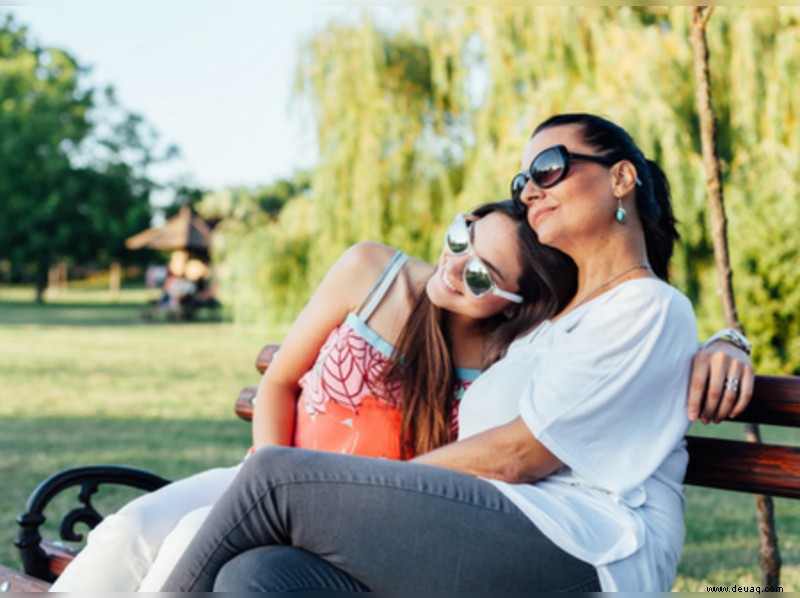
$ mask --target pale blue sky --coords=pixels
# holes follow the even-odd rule
[[[257,185],[290,175],[296,168],[309,166],[315,158],[313,129],[308,122],[308,114],[292,105],[291,96],[298,47],[332,17],[352,18],[361,8],[352,6],[322,6],[303,2],[293,5],[243,0],[216,2],[205,0],[143,0],[119,2],[97,0],[27,2],[25,6],[0,1],[0,12],[12,12],[18,21],[29,26],[31,37],[43,45],[61,47],[75,55],[81,64],[92,66],[91,81],[99,85],[112,84],[122,105],[141,114],[156,128],[164,142],[178,145],[183,155],[170,166],[157,172],[158,179],[185,176],[189,182],[214,189],[226,185]]]

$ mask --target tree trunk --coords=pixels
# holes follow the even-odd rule
[[[700,125],[703,160],[707,186],[714,253],[718,277],[718,290],[722,304],[726,326],[742,331],[737,312],[732,287],[732,272],[729,262],[726,229],[727,223],[725,213],[721,173],[716,142],[716,119],[713,111],[709,70],[709,54],[706,35],[706,26],[713,8],[708,6],[694,6],[692,10],[691,40],[693,48],[696,85],[696,95]],[[773,502],[771,496],[757,495],[756,499],[760,545],[760,561],[762,572],[761,586],[779,586],[781,560],[775,531]],[[761,443],[758,425],[746,424],[745,435],[749,442]]]
[[[37,304],[43,304],[45,299],[45,294],[48,287],[48,283],[50,260],[46,257],[40,257],[37,264],[36,275],[36,298],[35,300]]]

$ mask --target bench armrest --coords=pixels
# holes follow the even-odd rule
[[[92,497],[102,484],[130,487],[146,491],[156,490],[171,482],[166,479],[144,470],[129,467],[100,465],[74,468],[57,473],[43,482],[33,491],[26,504],[25,511],[16,518],[21,531],[14,543],[20,550],[24,569],[27,574],[48,581],[53,581],[57,575],[50,568],[50,559],[41,546],[42,539],[38,528],[46,521],[45,510],[54,498],[70,488],[80,486],[77,499],[82,504],[68,512],[62,519],[60,525],[60,539],[69,542],[80,542],[84,537],[75,531],[76,524],[82,523],[93,529],[103,518],[92,504]]]

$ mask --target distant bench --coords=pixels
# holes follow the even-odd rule
[[[82,541],[82,535],[75,532],[75,525],[80,522],[92,529],[103,519],[90,502],[100,485],[121,485],[147,491],[153,491],[171,482],[152,473],[134,468],[114,466],[97,466],[70,469],[53,475],[40,485],[29,498],[24,511],[17,519],[21,531],[14,544],[21,550],[24,573],[0,566],[0,592],[45,591],[77,553],[73,543]],[[749,442],[688,436],[689,464],[685,483],[703,487],[800,499],[800,447],[747,443]],[[757,376],[753,398],[747,409],[733,421],[800,428],[800,376]],[[45,520],[44,511],[55,497],[72,487],[81,487],[77,499],[82,504],[65,515],[61,522],[60,541],[55,542],[42,539],[38,529]],[[256,388],[244,388],[234,404],[237,415],[248,422],[252,419]],[[264,374],[280,346],[268,344],[260,351],[256,361],[258,371]]]
[[[221,303],[216,299],[212,297],[201,299],[194,296],[187,296],[176,303],[166,302],[159,300],[150,300],[140,313],[142,320],[153,323],[162,314],[167,321],[192,321],[201,320],[219,321],[222,307]]]

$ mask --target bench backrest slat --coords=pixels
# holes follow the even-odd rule
[[[800,499],[800,447],[795,447],[755,444],[747,442],[687,436],[690,458],[685,483],[699,486]]]
[[[246,421],[252,421],[254,406],[254,402],[256,395],[257,389],[253,387],[246,387],[241,390],[237,398],[235,405],[235,411],[238,417]]]
[[[685,483],[699,486],[795,498],[800,498],[800,448],[774,445],[758,445],[746,442],[687,436],[688,448],[690,458]],[[800,376],[772,376],[758,375],[755,380],[754,395],[747,409],[738,418],[730,421],[774,425],[800,428]],[[253,411],[253,400],[256,394],[256,388],[246,388],[241,391],[236,404],[236,412],[242,419],[251,420]],[[267,345],[260,351],[256,363],[259,372],[264,373],[279,349],[279,345]]]
[[[700,437],[688,436],[689,463],[685,483],[699,486],[794,498],[800,498],[800,447],[773,445]],[[756,377],[753,397],[748,407],[734,422],[746,422],[800,428],[800,376],[764,376],[760,375]]]
[[[264,346],[259,353],[256,360],[256,367],[259,373],[263,374],[269,366],[280,348],[280,345],[274,344],[270,344]]]
[[[789,427],[800,427],[800,377],[794,376],[774,376],[758,375],[755,380],[754,395],[748,407],[739,417],[732,421],[774,425]]]

